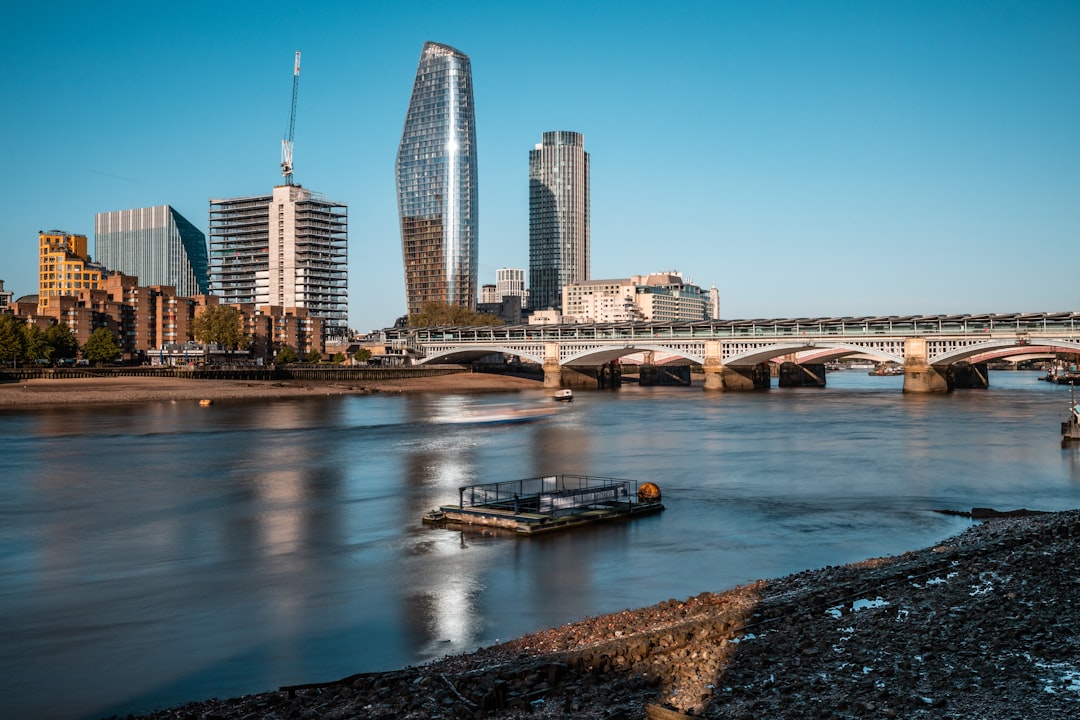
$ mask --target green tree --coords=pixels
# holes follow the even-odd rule
[[[120,354],[120,348],[111,331],[107,328],[102,327],[95,330],[88,339],[82,350],[84,358],[95,365],[99,365],[115,360]]]
[[[333,355],[332,362],[336,364],[342,364],[345,360],[345,354],[341,352],[338,352]]]
[[[214,305],[208,307],[194,319],[191,325],[191,333],[197,341],[208,344],[216,344],[224,346],[229,350],[244,349],[250,345],[250,339],[243,334],[242,314],[235,308],[225,305]]]
[[[370,349],[366,348],[359,348],[353,355],[354,360],[361,363],[365,363],[369,361],[372,357],[372,353]]]
[[[45,340],[52,349],[52,359],[57,360],[72,359],[78,356],[79,348],[78,342],[70,327],[61,322],[51,325],[45,332]]]
[[[310,363],[318,363],[322,361],[322,356],[320,352],[315,349],[311,349],[305,356],[305,362]]]
[[[12,315],[6,314],[0,314],[0,364],[16,364],[25,357],[26,342],[24,332],[25,324]]]
[[[425,302],[418,313],[408,316],[408,327],[459,326],[473,326],[504,325],[504,321],[494,315],[474,311],[464,307],[449,303],[431,302]]]
[[[30,324],[23,327],[23,331],[25,339],[24,359],[29,362],[40,364],[47,364],[51,359],[53,349],[48,343],[45,335],[38,326]]]
[[[282,347],[275,357],[275,363],[280,364],[296,363],[299,359],[294,349],[290,346],[287,345]]]

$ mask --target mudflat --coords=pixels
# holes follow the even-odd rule
[[[59,379],[39,379],[0,384],[0,408],[37,407],[72,404],[117,403],[148,401],[213,401],[381,393],[438,392],[496,392],[543,388],[541,381],[524,378],[491,374],[463,372],[441,376],[365,381],[360,383],[208,380],[198,379],[142,377],[115,377]]]

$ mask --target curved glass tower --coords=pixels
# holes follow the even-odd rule
[[[449,303],[475,310],[477,298],[478,223],[477,204],[477,164],[474,107],[470,60],[468,56],[447,45],[427,41],[422,49],[396,162],[398,201],[408,311],[410,315],[418,313],[423,302]]]

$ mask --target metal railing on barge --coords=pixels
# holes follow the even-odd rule
[[[459,506],[462,510],[475,509],[512,511],[516,515],[522,513],[532,513],[554,517],[578,511],[592,506],[631,502],[637,491],[636,483],[616,478],[563,474],[459,487]]]

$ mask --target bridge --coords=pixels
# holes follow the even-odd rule
[[[820,384],[824,384],[824,363],[852,355],[867,356],[904,366],[904,392],[946,392],[953,389],[957,367],[977,367],[991,359],[1018,356],[1051,356],[1055,353],[1080,353],[1080,312],[724,320],[679,323],[625,323],[413,328],[386,330],[387,339],[412,353],[417,363],[468,362],[490,354],[510,355],[543,366],[545,387],[552,388],[595,382],[622,357],[638,353],[661,354],[686,360],[703,368],[705,390],[747,390],[769,388],[770,363],[782,361],[813,373],[822,367]]]

